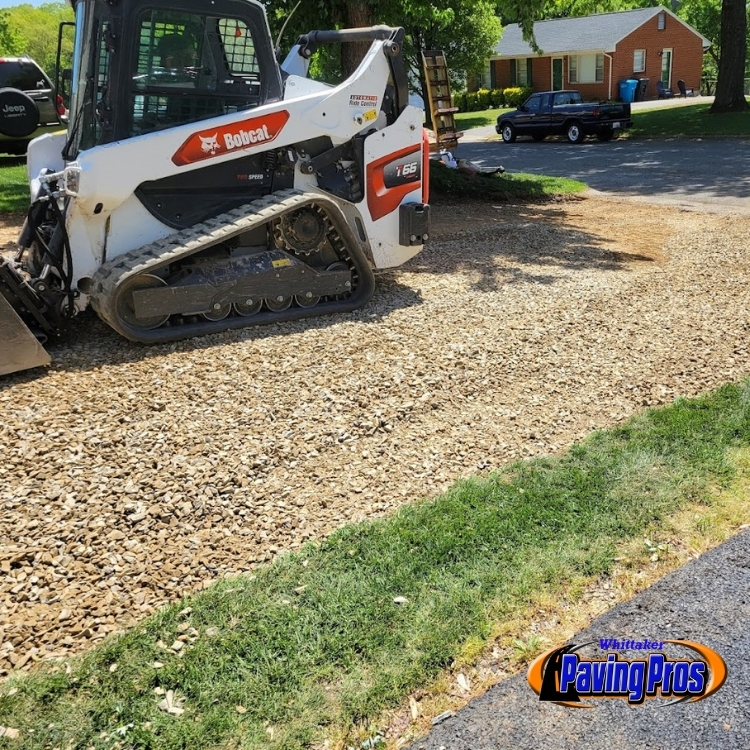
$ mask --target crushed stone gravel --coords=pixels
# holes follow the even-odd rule
[[[399,506],[446,490],[456,478],[488,472],[515,459],[560,451],[597,428],[615,425],[642,409],[705,391],[748,374],[750,259],[746,249],[750,217],[696,213],[593,198],[541,206],[435,205],[432,244],[404,267],[380,275],[374,300],[357,313],[224,334],[150,349],[124,341],[91,314],[78,319],[64,339],[50,347],[55,361],[48,370],[15,374],[0,380],[0,675],[78,651],[217,578],[246,570],[352,521],[385,514]],[[18,226],[0,222],[0,241],[10,242]]]

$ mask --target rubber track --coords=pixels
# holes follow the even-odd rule
[[[157,343],[213,333],[228,329],[314,316],[331,312],[352,310],[363,305],[370,297],[374,288],[374,277],[362,245],[353,234],[336,202],[327,196],[295,190],[287,190],[274,193],[124,254],[101,266],[93,276],[91,303],[101,318],[114,329],[129,339],[146,343]],[[230,317],[214,322],[204,320],[198,323],[162,327],[150,330],[134,329],[119,320],[116,310],[117,289],[122,283],[133,276],[154,271],[265,224],[287,212],[300,208],[310,203],[322,204],[336,229],[342,236],[347,252],[351,255],[359,276],[359,283],[351,298],[322,304],[312,308],[291,308],[280,313],[269,312],[246,318]]]

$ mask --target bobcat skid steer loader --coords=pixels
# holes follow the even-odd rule
[[[90,304],[103,320],[127,339],[147,343],[166,342],[246,326],[352,310],[366,303],[374,290],[373,269],[397,266],[419,252],[428,237],[428,146],[422,125],[422,110],[408,105],[407,77],[402,53],[403,29],[383,27],[310,32],[299,39],[282,65],[278,65],[262,3],[251,0],[75,0],[75,45],[68,132],[43,136],[30,143],[28,159],[32,201],[16,252],[0,257],[0,375],[50,362],[42,344]],[[367,54],[352,77],[334,87],[307,78],[308,60],[319,44],[371,41]]]

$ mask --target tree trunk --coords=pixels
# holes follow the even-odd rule
[[[367,52],[370,46],[371,42],[350,42],[342,45],[342,71],[345,79],[352,75]],[[359,28],[373,25],[372,14],[372,8],[367,0],[359,0],[347,4],[345,17],[347,28]]]
[[[744,93],[744,79],[746,56],[746,33],[747,21],[745,0],[723,0],[721,16],[721,51],[715,100],[709,112],[716,113],[747,110],[748,106]]]

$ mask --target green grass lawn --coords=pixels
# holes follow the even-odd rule
[[[717,487],[731,487],[738,473],[731,457],[739,447],[750,445],[750,381],[723,387],[713,394],[643,413],[616,430],[598,432],[560,457],[522,461],[489,478],[461,481],[441,498],[408,506],[388,518],[351,526],[257,570],[255,575],[226,580],[155,615],[123,636],[110,638],[85,657],[26,676],[15,676],[0,687],[0,725],[18,729],[21,735],[3,748],[148,748],[152,750],[319,747],[326,737],[345,739],[442,673],[469,645],[486,641],[496,623],[525,610],[540,592],[573,599],[582,582],[612,570],[619,546],[626,540],[650,538],[680,509],[696,501],[708,509]],[[179,638],[185,646],[169,648]]]
[[[623,133],[629,138],[668,137],[725,137],[750,136],[750,110],[740,113],[709,114],[710,104],[703,103],[688,106],[638,111],[633,113],[633,127]]]
[[[514,108],[497,108],[480,111],[470,112],[464,112],[455,114],[455,119],[458,129],[462,131],[477,127],[488,125],[495,125],[497,118],[501,113],[509,111]]]
[[[25,212],[28,208],[30,199],[29,192],[29,186],[26,171],[26,162],[25,157],[13,157],[5,156],[0,158],[0,213],[18,213]]]

